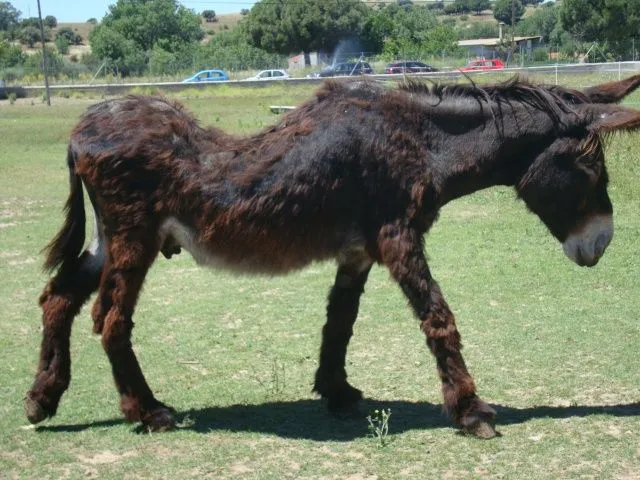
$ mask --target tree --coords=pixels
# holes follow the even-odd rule
[[[46,26],[50,28],[56,28],[58,23],[56,17],[51,15],[47,15],[43,20],[44,27],[45,26]]]
[[[17,66],[21,65],[25,62],[26,58],[26,54],[24,54],[19,46],[15,45],[11,45],[8,41],[2,40],[0,43],[0,68],[8,68]]]
[[[425,55],[441,54],[443,51],[452,52],[457,48],[457,36],[451,25],[447,21],[439,22],[432,10],[424,7],[415,7],[411,9],[398,8],[393,4],[388,7],[373,12],[368,18],[364,26],[362,36],[367,41],[367,49],[374,52],[382,52],[384,56],[389,58],[408,57],[419,58]]]
[[[119,32],[114,29],[108,28],[96,28],[90,34],[92,53],[99,59],[107,61],[107,68],[125,76],[137,73],[141,73],[145,70],[147,62],[147,57],[145,52],[141,51],[133,40],[128,39]]]
[[[40,41],[41,37],[39,28],[30,25],[25,27],[20,30],[19,35],[20,42],[27,46],[31,48],[38,42]]]
[[[609,43],[608,48],[614,53],[619,54],[623,53],[629,49],[632,37],[640,35],[640,2],[625,0],[593,0],[589,2],[582,2],[574,0],[564,0],[560,7],[560,20],[565,29],[577,40],[591,42],[596,41]]]
[[[97,25],[98,23],[97,19],[93,17],[91,17],[85,22],[93,25]]]
[[[19,24],[20,13],[11,3],[4,1],[6,2],[0,2],[0,31],[8,31],[15,27]]]
[[[54,42],[57,50],[60,54],[64,55],[68,54],[70,44],[66,36],[56,36],[55,42]]]
[[[453,6],[456,8],[456,12],[459,13],[467,13],[471,11],[471,7],[470,6],[471,0],[454,0]]]
[[[83,42],[82,36],[75,32],[72,28],[68,27],[61,27],[55,34],[56,40],[59,38],[65,38],[70,46],[71,44],[75,45],[79,45]]]
[[[479,15],[482,11],[491,9],[491,1],[489,0],[469,0],[468,5],[470,10],[474,12]]]
[[[206,22],[210,23],[215,22],[217,21],[216,16],[216,12],[213,10],[204,10],[202,13],[202,17],[204,18]]]
[[[548,3],[539,8],[531,15],[521,20],[516,27],[517,34],[524,36],[530,36],[541,35],[543,44],[550,41],[552,34],[556,29],[561,28],[560,24],[559,7],[552,3]]]
[[[520,0],[497,0],[493,7],[493,12],[494,18],[500,22],[504,22],[505,24],[512,25],[520,20],[524,13],[525,9]]]
[[[181,44],[198,41],[204,37],[204,33],[201,27],[199,16],[183,6],[176,0],[118,0],[116,4],[109,7],[109,11],[100,24],[95,27],[91,33],[98,32],[102,29],[110,29],[117,33],[127,40],[132,41],[136,47],[146,52],[158,44],[167,51],[173,51],[179,48]],[[90,41],[93,48],[92,36],[90,33]]]
[[[146,67],[150,52],[156,46],[167,52],[174,53],[184,48],[185,44],[195,43],[204,37],[199,15],[183,6],[176,0],[118,0],[116,4],[109,7],[109,12],[103,19],[89,34],[89,41],[93,52],[100,58],[109,61],[109,66],[120,74],[127,75],[143,72]]]
[[[243,24],[248,41],[253,45],[273,53],[288,54],[305,52],[305,64],[309,64],[309,53],[316,50],[328,52],[332,52],[342,39],[359,35],[370,10],[359,0],[298,0],[294,2],[285,0],[264,0],[255,4]]]

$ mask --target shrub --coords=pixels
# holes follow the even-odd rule
[[[202,17],[204,18],[206,22],[211,23],[216,22],[217,20],[216,16],[216,12],[213,10],[204,10],[202,13]]]
[[[50,16],[46,16],[43,20],[43,24],[48,27],[51,28],[55,28],[57,25],[57,20],[55,16],[49,15]]]
[[[34,26],[29,25],[21,29],[19,36],[20,42],[29,47],[33,47],[40,39],[40,32],[38,28]]]
[[[546,48],[537,48],[533,50],[532,55],[532,60],[535,62],[545,62],[549,61],[549,53]]]
[[[68,54],[69,50],[69,42],[65,36],[60,36],[56,38],[55,43],[56,48],[60,54],[64,55]]]

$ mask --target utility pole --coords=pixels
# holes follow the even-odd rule
[[[511,0],[511,14],[512,44],[511,48],[512,52],[515,52],[515,43],[516,45],[515,36],[515,16],[516,0]]]
[[[43,68],[45,84],[47,105],[50,106],[50,92],[48,78],[47,65],[47,61],[45,43],[43,23],[42,17],[41,13],[40,0],[37,0],[39,20],[39,24],[41,36],[42,46],[42,50]]]

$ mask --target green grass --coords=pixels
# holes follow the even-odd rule
[[[433,360],[401,293],[383,268],[373,268],[347,359],[350,378],[368,396],[360,417],[340,421],[329,416],[311,393],[327,293],[336,268],[332,263],[319,264],[283,278],[253,277],[201,269],[185,254],[154,264],[135,315],[134,345],[146,375],[158,397],[179,410],[182,427],[170,433],[143,435],[121,420],[109,366],[98,337],[92,335],[88,308],[77,318],[72,338],[72,382],[55,418],[33,429],[23,416],[22,399],[33,379],[41,333],[37,298],[46,280],[40,272],[40,249],[60,227],[68,177],[64,157],[69,131],[83,110],[97,99],[54,99],[51,109],[39,104],[0,102],[0,277],[0,478],[21,478],[287,478],[637,478],[640,467],[640,385],[638,263],[640,176],[638,135],[614,137],[607,152],[616,227],[614,241],[597,267],[585,270],[573,265],[534,215],[529,215],[510,189],[494,188],[456,201],[444,208],[426,243],[431,267],[456,315],[465,346],[464,354],[482,396],[498,409],[497,428],[504,436],[487,442],[458,435],[440,412],[441,397]],[[231,89],[187,93],[179,96],[204,124],[215,124],[238,133],[253,131],[277,119],[266,108],[271,104],[294,104],[312,95],[309,89],[277,87],[252,91]],[[385,446],[369,434],[366,415],[377,409],[392,409]]]

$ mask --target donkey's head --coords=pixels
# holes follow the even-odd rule
[[[547,147],[537,155],[516,186],[520,196],[531,210],[536,213],[558,240],[563,243],[564,253],[580,266],[592,266],[596,264],[609,244],[613,236],[612,205],[607,192],[608,178],[604,160],[603,136],[619,131],[640,130],[640,112],[615,105],[593,104],[577,105],[565,121],[566,129]]]

